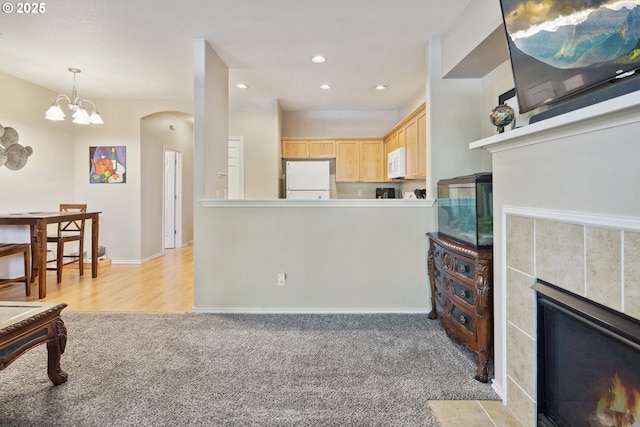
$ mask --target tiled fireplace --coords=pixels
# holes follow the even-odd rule
[[[539,280],[534,286],[537,293],[537,402],[538,424],[543,427],[567,426],[620,427],[640,426],[640,324],[637,320]]]
[[[508,406],[526,426],[536,425],[538,389],[541,371],[537,365],[538,326],[536,293],[532,288],[538,278],[569,292],[636,319],[640,319],[640,233],[621,227],[625,219],[608,216],[593,216],[581,222],[582,216],[572,216],[571,212],[547,211],[505,207],[503,211],[505,220],[506,290],[506,363]]]

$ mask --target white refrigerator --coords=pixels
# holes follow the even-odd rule
[[[286,199],[330,199],[330,170],[329,161],[286,161]]]

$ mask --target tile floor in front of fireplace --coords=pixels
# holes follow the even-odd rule
[[[429,404],[442,427],[521,427],[522,425],[517,419],[501,401],[457,401],[431,400]]]

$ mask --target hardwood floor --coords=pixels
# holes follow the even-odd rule
[[[92,312],[156,312],[175,313],[192,311],[194,294],[193,289],[193,246],[189,245],[183,248],[166,250],[163,256],[139,265],[107,265],[99,269],[98,278],[92,279],[90,268],[85,267],[84,276],[79,276],[76,263],[64,268],[62,284],[56,284],[55,271],[47,271],[47,298],[38,300],[37,281],[31,285],[32,296],[25,297],[24,283],[10,284],[0,287],[0,301],[28,301],[65,302],[69,306],[64,310]]]

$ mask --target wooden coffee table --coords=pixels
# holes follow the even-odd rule
[[[46,343],[48,352],[48,376],[54,385],[59,385],[67,381],[67,374],[60,367],[60,359],[66,347],[67,333],[64,323],[60,317],[60,312],[68,305],[64,303],[42,303],[10,302],[0,301],[0,370],[4,369],[26,351],[42,343]]]

